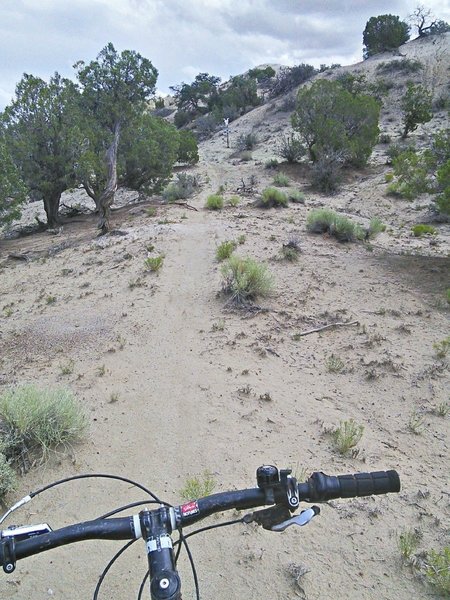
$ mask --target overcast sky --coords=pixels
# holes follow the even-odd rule
[[[10,102],[16,85],[24,72],[47,79],[56,71],[73,78],[72,66],[77,60],[92,61],[108,42],[112,42],[117,50],[133,49],[150,59],[159,72],[158,89],[166,93],[171,85],[192,81],[198,72],[207,72],[225,79],[264,63],[292,65],[304,62],[318,66],[322,63],[351,64],[362,60],[362,33],[369,17],[389,13],[405,18],[420,2],[401,0],[0,0],[0,109]],[[450,0],[424,0],[424,4],[440,19],[450,22]]]

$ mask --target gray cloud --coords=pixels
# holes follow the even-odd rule
[[[291,65],[306,62],[314,64],[338,62],[345,64],[362,60],[362,32],[369,17],[386,13],[397,14],[403,19],[412,9],[409,0],[191,0],[75,0],[69,3],[56,0],[0,0],[0,109],[9,101],[24,71],[47,79],[55,70],[73,78],[72,64],[78,60],[91,61],[110,40],[118,50],[132,49],[151,59],[160,74],[157,86],[165,92],[171,85],[190,80],[201,70],[226,78],[262,63],[271,62]],[[450,20],[450,11],[437,0],[426,2],[440,19]]]

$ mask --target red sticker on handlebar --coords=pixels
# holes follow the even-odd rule
[[[182,517],[186,517],[198,514],[199,513],[199,509],[197,501],[193,501],[182,505],[180,508]]]

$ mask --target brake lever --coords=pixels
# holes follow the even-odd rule
[[[282,532],[288,527],[292,525],[304,526],[308,524],[316,515],[320,514],[320,507],[315,505],[303,511],[299,514],[278,524],[272,525],[270,530],[277,532]]]

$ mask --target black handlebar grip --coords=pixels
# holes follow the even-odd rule
[[[391,493],[400,491],[400,481],[398,473],[393,470],[388,471],[384,471],[368,473],[360,473],[352,475],[348,475],[338,476],[342,498],[357,497],[362,497],[372,495]]]
[[[314,472],[303,490],[303,485],[299,486],[299,490],[301,497],[310,501],[317,501],[321,502],[339,498],[363,497],[365,496],[398,492],[400,491],[400,479],[398,473],[394,470],[368,473],[361,473],[339,476],[329,476],[321,472]]]

